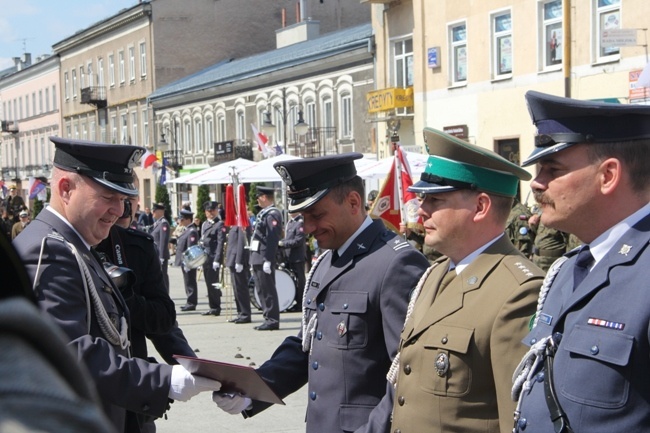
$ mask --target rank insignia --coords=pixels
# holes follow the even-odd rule
[[[435,362],[434,367],[438,376],[443,377],[446,375],[449,369],[449,359],[447,353],[439,353],[436,358]]]
[[[623,244],[623,245],[619,251],[619,255],[620,254],[627,256],[630,251],[631,251],[632,247],[632,246],[625,244]]]
[[[345,323],[346,322],[342,321],[337,325],[337,332],[339,336],[339,337],[343,337],[347,332],[347,328]]]

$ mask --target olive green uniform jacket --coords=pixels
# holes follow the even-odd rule
[[[508,433],[512,431],[515,405],[511,398],[512,374],[526,350],[520,341],[529,331],[529,321],[534,313],[544,273],[523,256],[506,237],[502,236],[475,259],[440,292],[437,287],[449,268],[450,259],[443,257],[436,261],[423,286],[412,314],[405,325],[400,342],[400,365],[394,397],[392,432],[410,433],[461,432]]]

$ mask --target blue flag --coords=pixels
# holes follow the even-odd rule
[[[163,162],[162,166],[160,179],[159,181],[160,185],[165,185],[166,181],[166,167],[168,163],[167,158],[163,158]]]

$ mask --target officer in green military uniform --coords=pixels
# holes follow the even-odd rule
[[[533,233],[534,239],[532,261],[539,267],[546,272],[556,260],[570,250],[569,245],[569,235],[565,233],[544,225],[540,219],[541,211],[532,215],[529,219],[529,227]]]
[[[534,233],[530,228],[528,223],[529,219],[532,215],[531,211],[517,199],[515,199],[507,220],[506,234],[516,248],[527,257],[530,258],[532,254],[534,238]]]

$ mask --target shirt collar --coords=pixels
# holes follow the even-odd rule
[[[457,274],[459,274],[473,261],[484,251],[490,246],[505,235],[502,233],[473,252],[461,260],[458,264],[454,264],[453,261],[450,261],[450,270],[455,268]]]
[[[346,242],[342,246],[337,249],[338,254],[339,252],[339,257],[341,257],[357,236],[362,232],[369,226],[372,224],[372,219],[367,215],[366,218],[360,226]]]
[[[91,247],[91,246],[84,238],[71,224],[66,218],[53,208],[49,206],[44,209],[50,212],[51,212],[62,221],[77,234],[77,235],[88,249],[89,251]]]

